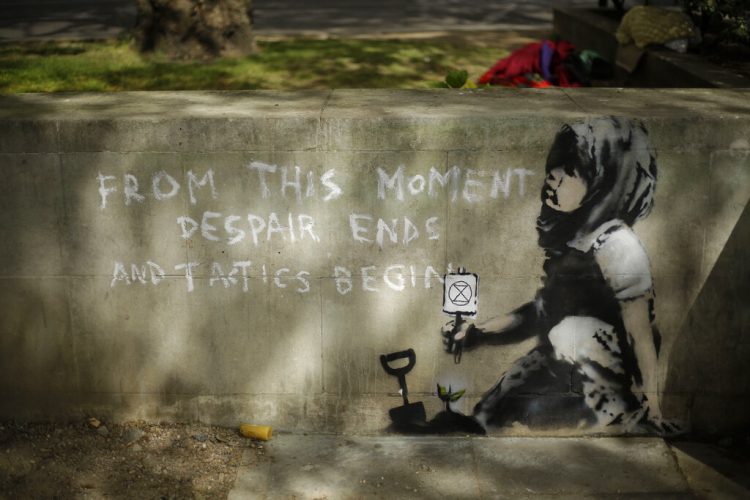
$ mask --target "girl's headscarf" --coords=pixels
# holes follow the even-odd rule
[[[564,251],[568,242],[589,234],[607,221],[618,219],[631,226],[639,219],[646,217],[651,212],[657,172],[655,154],[650,144],[647,131],[641,121],[617,117],[603,117],[563,126],[556,135],[546,162],[546,174],[559,167],[571,175],[575,170],[587,183],[588,189],[580,207],[569,213],[556,211],[544,203],[546,183],[542,188],[542,210],[536,222],[540,246],[549,252]]]

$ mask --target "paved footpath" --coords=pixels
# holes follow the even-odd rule
[[[256,33],[260,35],[287,34],[327,34],[354,35],[374,33],[474,30],[529,29],[551,29],[552,7],[558,5],[592,5],[594,0],[492,0],[482,1],[450,0],[326,0],[253,0]],[[136,20],[135,0],[0,0],[0,40],[87,39],[104,39],[126,34]]]
[[[367,437],[281,434],[265,445],[266,455],[256,464],[253,450],[245,456],[229,499],[399,498],[506,498],[519,499],[544,497],[577,498],[750,498],[750,466],[732,461],[722,464],[721,454],[709,445],[682,443],[672,446],[658,438],[611,438],[403,437],[399,436]]]

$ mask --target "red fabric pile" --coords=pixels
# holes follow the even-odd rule
[[[527,45],[517,50],[507,57],[496,62],[479,80],[479,84],[499,85],[517,87],[528,87],[541,88],[553,86],[570,87],[580,87],[581,85],[564,63],[575,52],[575,48],[570,42],[545,40],[544,41]]]

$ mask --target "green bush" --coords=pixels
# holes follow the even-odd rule
[[[746,0],[685,0],[685,7],[687,12],[704,35],[709,34],[717,37],[719,41],[738,42],[750,46],[750,2]]]

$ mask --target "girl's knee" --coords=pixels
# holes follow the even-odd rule
[[[554,350],[555,356],[558,359],[570,362],[576,362],[577,358],[575,345],[577,336],[580,329],[580,320],[586,319],[583,317],[570,316],[565,318],[551,329],[548,336],[551,344]]]
[[[620,363],[620,352],[616,333],[611,325],[594,317],[584,316],[568,316],[552,328],[549,333],[549,339],[555,353],[556,358],[562,360],[573,363],[583,363],[589,361],[593,361],[603,366],[609,366]]]

